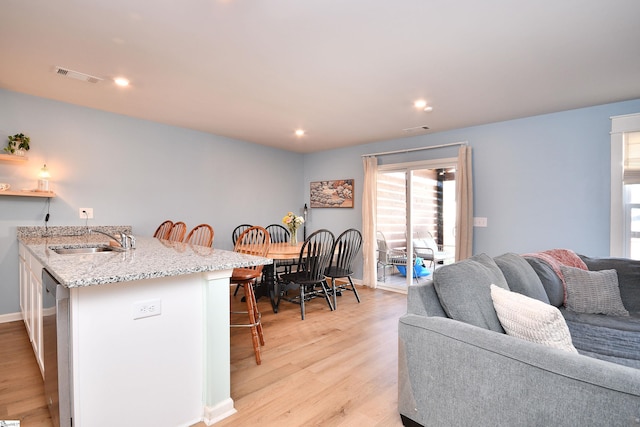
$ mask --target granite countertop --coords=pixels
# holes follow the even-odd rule
[[[50,248],[67,247],[82,247],[111,244],[108,237],[98,234],[79,234],[81,230],[66,231],[66,235],[58,235],[54,232],[42,237],[44,233],[32,232],[31,227],[19,227],[18,238],[26,247],[60,283],[70,288],[163,277],[231,269],[273,263],[271,259],[252,256],[224,250],[140,236],[136,236],[136,248],[127,251],[119,250],[89,254],[59,254]]]

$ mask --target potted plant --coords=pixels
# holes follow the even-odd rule
[[[17,155],[24,156],[25,152],[30,150],[30,137],[26,136],[22,133],[20,133],[12,136],[8,136],[8,140],[7,147],[4,148],[4,151],[8,153]]]

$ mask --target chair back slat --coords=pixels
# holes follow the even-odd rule
[[[234,246],[234,251],[237,252],[262,257],[266,257],[269,251],[271,240],[270,235],[266,229],[260,226],[252,226],[244,231],[238,238]],[[256,271],[256,276],[262,273],[263,265],[257,265],[259,266],[243,267],[243,269],[251,269]]]
[[[271,237],[271,243],[284,243],[289,242],[290,236],[290,232],[283,226],[279,224],[272,224],[268,226],[267,225],[266,229],[269,233]]]
[[[360,252],[362,244],[362,234],[356,229],[349,229],[345,231],[337,238],[332,252],[334,256],[332,265],[336,270],[351,273],[353,269],[352,265],[358,253]]]
[[[173,222],[170,220],[166,220],[158,226],[153,236],[155,238],[163,239],[167,239],[170,232],[173,226]]]
[[[241,224],[234,229],[232,233],[232,242],[235,247],[235,245],[240,235],[247,229],[252,227],[252,225],[248,224]]]
[[[214,236],[214,230],[210,225],[206,224],[199,224],[190,231],[185,241],[187,243],[194,245],[202,246],[211,247],[213,242]]]
[[[179,242],[182,242],[186,233],[187,228],[185,223],[180,221],[173,224],[170,232],[167,237],[167,240]]]
[[[329,266],[331,262],[333,248],[335,239],[333,233],[326,229],[322,229],[313,233],[306,239],[301,248],[298,264],[298,272],[306,275],[304,282],[318,282],[323,280],[325,271]]]

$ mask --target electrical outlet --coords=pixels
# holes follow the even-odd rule
[[[79,215],[80,219],[93,219],[93,208],[79,208]]]
[[[139,319],[154,316],[161,315],[161,299],[155,299],[153,300],[143,301],[134,303],[133,308],[133,319]]]

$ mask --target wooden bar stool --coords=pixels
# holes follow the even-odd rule
[[[211,247],[213,242],[214,236],[214,230],[210,225],[206,224],[200,224],[192,229],[187,236],[185,242],[190,244],[202,246]]]
[[[186,233],[187,228],[185,222],[177,222],[173,224],[173,225],[167,237],[167,240],[178,242],[182,242]]]
[[[232,311],[231,314],[247,314],[249,319],[249,323],[231,323],[230,327],[250,327],[256,361],[259,366],[261,363],[261,351],[260,347],[265,345],[261,320],[261,314],[258,309],[253,286],[257,278],[261,276],[263,265],[250,267],[238,268],[234,268],[230,281],[231,284],[242,285],[247,309],[247,311],[239,312]],[[256,256],[265,257],[268,253],[270,245],[270,237],[268,232],[263,227],[255,226],[244,231],[237,239],[234,249],[235,252],[243,253]]]
[[[163,239],[167,239],[171,230],[173,226],[173,222],[171,220],[167,220],[165,221],[159,225],[155,232],[153,237],[156,238]]]

